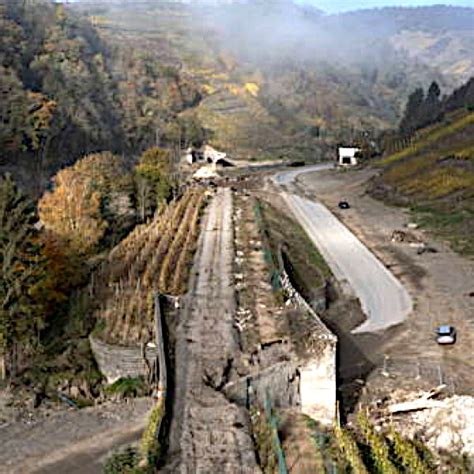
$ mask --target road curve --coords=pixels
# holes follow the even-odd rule
[[[332,168],[333,164],[323,164],[280,173],[273,177],[274,183],[287,189],[282,191],[283,197],[297,219],[324,257],[338,281],[347,282],[356,296],[360,299],[362,308],[367,318],[365,322],[352,332],[356,333],[380,331],[403,322],[414,307],[411,298],[406,290],[387,268],[367,249],[353,233],[345,226],[322,204],[300,196],[291,191],[292,185],[298,175]]]

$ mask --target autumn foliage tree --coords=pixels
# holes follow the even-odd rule
[[[46,228],[61,237],[69,243],[71,247],[79,253],[87,253],[96,245],[105,232],[106,223],[100,216],[100,194],[96,191],[92,191],[89,182],[72,168],[68,168],[59,172],[55,178],[55,191],[45,193],[39,204],[40,217]]]
[[[47,229],[68,244],[72,251],[81,254],[90,253],[97,245],[104,235],[108,226],[106,218],[106,204],[114,192],[127,185],[127,173],[120,158],[108,152],[90,155],[77,162],[74,166],[60,170],[54,179],[54,189],[44,194],[39,203],[39,211],[40,219]]]

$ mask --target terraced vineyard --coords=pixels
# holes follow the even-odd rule
[[[442,122],[418,131],[414,140],[399,152],[386,156],[374,163],[382,169],[382,173],[373,181],[370,191],[373,196],[391,203],[411,207],[413,214],[413,218],[421,225],[452,245],[453,249],[463,254],[474,255],[474,133],[474,113],[464,110],[459,110],[446,116]]]
[[[186,283],[199,231],[199,219],[205,203],[204,190],[190,189],[180,199],[163,208],[150,224],[137,226],[133,232],[111,251],[107,260],[94,279],[96,283],[92,291],[96,300],[101,302],[95,315],[98,322],[97,328],[100,338],[110,343],[127,345],[138,344],[151,338],[153,330],[153,291],[176,295],[183,294],[186,290]]]

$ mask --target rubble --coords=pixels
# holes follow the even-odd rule
[[[474,397],[457,395],[449,396],[442,396],[442,386],[433,391],[425,393],[396,393],[391,400],[400,399],[405,401],[386,405],[388,414],[382,417],[382,424],[392,424],[402,434],[411,439],[416,437],[423,441],[431,449],[438,452],[444,451],[467,455],[474,462],[474,425],[472,421],[474,417]]]

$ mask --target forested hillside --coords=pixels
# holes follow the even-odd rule
[[[273,2],[172,2],[124,2],[90,6],[79,2],[74,6],[90,17],[108,44],[128,43],[151,52],[158,62],[178,67],[184,76],[193,78],[201,87],[203,98],[196,110],[198,117],[212,133],[212,142],[239,157],[247,158],[296,156],[310,159],[320,157],[325,145],[351,140],[360,132],[373,132],[393,126],[399,121],[408,94],[416,87],[436,80],[444,92],[448,92],[472,75],[474,64],[469,54],[474,38],[471,27],[474,16],[472,9],[441,7],[409,9],[399,8],[372,10],[329,16],[315,9],[299,6],[289,1]],[[402,41],[408,35],[415,35],[410,48]],[[450,56],[458,67],[447,68],[445,63]],[[418,50],[430,43],[430,52]]]
[[[146,51],[136,51],[124,45],[108,45],[99,37],[95,28],[88,20],[61,5],[44,0],[32,2],[10,2],[0,5],[0,86],[2,93],[0,108],[1,127],[0,132],[0,169],[10,171],[30,191],[43,189],[52,173],[60,167],[73,164],[79,158],[93,151],[106,150],[136,156],[145,149],[159,142],[164,143],[186,138],[186,129],[192,128],[191,134],[200,134],[200,126],[194,122],[181,123],[176,119],[180,112],[200,101],[199,90],[192,81],[182,79],[177,69],[157,63]]]
[[[133,157],[154,144],[177,147],[208,138],[217,146],[231,152],[236,158],[321,157],[326,145],[352,140],[360,132],[374,133],[397,123],[410,90],[436,80],[444,94],[472,75],[473,10],[447,7],[369,10],[330,17],[314,9],[287,2],[229,2],[223,4],[164,2],[124,2],[55,4],[46,0],[34,2],[5,2],[0,8],[1,34],[1,65],[0,84],[4,97],[0,111],[3,125],[0,135],[0,166],[40,192],[52,172],[90,152],[108,150]]]

